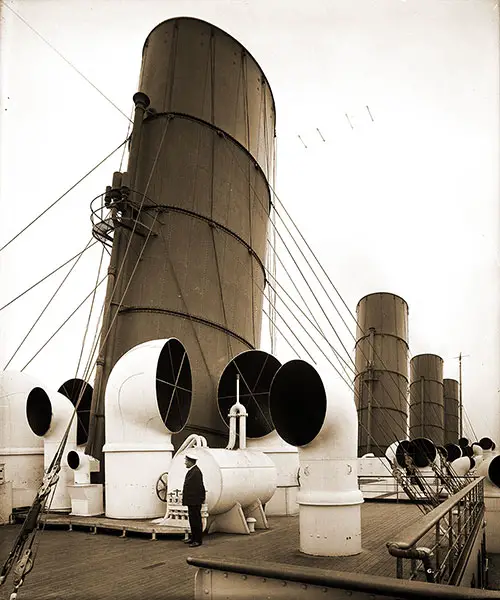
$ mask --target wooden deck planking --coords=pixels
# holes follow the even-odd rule
[[[298,552],[299,536],[297,517],[270,517],[271,530],[255,532],[252,536],[216,534],[206,537],[203,547],[192,549],[183,544],[179,537],[160,539],[152,542],[150,535],[131,534],[121,539],[120,531],[92,534],[87,531],[49,528],[41,533],[39,550],[34,570],[29,574],[18,596],[18,600],[55,600],[108,599],[133,600],[146,597],[150,600],[173,598],[181,600],[193,600],[195,570],[185,563],[188,555],[264,562],[268,561],[336,570],[391,576],[395,576],[395,559],[389,555],[384,543],[398,538],[398,533],[421,515],[417,507],[409,504],[365,503],[362,507],[363,551],[358,556],[339,558],[313,557]],[[18,525],[0,527],[0,561],[5,558],[19,529]],[[8,584],[0,588],[0,600],[8,600],[11,589],[9,576]]]

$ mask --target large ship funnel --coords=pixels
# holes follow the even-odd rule
[[[270,412],[278,434],[289,444],[299,447],[300,472],[300,489],[297,499],[299,506],[300,550],[307,554],[322,556],[345,556],[361,552],[361,531],[360,506],[363,500],[357,481],[357,416],[355,404],[351,399],[335,399],[329,396],[323,380],[314,367],[301,360],[293,360],[280,367],[272,383],[270,393]]]
[[[154,338],[174,337],[182,341],[190,357],[193,381],[192,409],[184,432],[173,437],[177,446],[191,433],[203,434],[211,446],[223,446],[227,440],[227,430],[218,412],[216,394],[218,381],[225,366],[237,354],[256,347],[260,342],[267,233],[271,201],[269,181],[273,175],[275,147],[275,112],[273,95],[265,75],[253,56],[238,41],[212,24],[194,18],[180,17],[162,22],[149,33],[144,46],[134,122],[127,173],[128,185],[116,190],[118,197],[109,207],[115,212],[110,279],[116,278],[116,285],[108,285],[103,330],[102,343],[96,376],[92,415],[102,413],[102,398],[109,373],[122,355],[138,344]],[[92,416],[89,452],[99,459],[99,423]]]
[[[436,445],[444,445],[445,431],[445,420],[443,373],[443,358],[433,354],[421,354],[413,357],[410,362],[410,437],[430,438]]]
[[[73,483],[73,476],[65,458],[67,452],[76,449],[77,422],[73,405],[67,397],[55,391],[47,391],[41,387],[35,387],[29,393],[26,403],[26,414],[29,425],[34,433],[44,439],[44,465],[47,470],[59,448],[68,428],[71,423],[60,465],[59,479],[54,493],[49,496],[49,509],[65,511],[71,509],[71,501],[67,486]]]
[[[285,515],[296,514],[298,510],[296,499],[298,488],[298,476],[299,462],[297,449],[284,441],[276,431],[270,414],[269,399],[271,385],[274,377],[281,366],[280,362],[272,355],[260,350],[251,350],[240,354],[228,363],[221,376],[218,387],[218,404],[221,417],[229,427],[229,412],[236,400],[236,379],[239,375],[239,401],[247,408],[248,416],[246,420],[247,445],[249,449],[261,451],[269,456],[277,468],[277,488],[273,497],[266,505],[266,515]]]
[[[373,293],[362,298],[358,303],[356,310],[357,317],[356,354],[355,401],[358,413],[358,457],[373,452],[376,456],[383,456],[387,447],[396,441],[407,436],[408,347],[408,305],[404,299],[391,293]]]
[[[106,463],[106,516],[119,519],[152,518],[160,516],[164,513],[164,507],[155,492],[158,474],[167,471],[172,458],[173,447],[171,435],[182,430],[187,421],[191,405],[192,388],[190,364],[185,348],[176,338],[148,341],[134,347],[119,359],[110,375],[106,389],[105,420],[106,443],[103,449]]]
[[[31,390],[40,385],[38,381],[25,373],[13,371],[5,371],[0,373],[0,463],[5,464],[5,481],[12,486],[12,508],[25,507],[31,505],[42,482],[44,467],[44,459],[43,440],[34,433],[28,422],[26,412],[26,401]]]

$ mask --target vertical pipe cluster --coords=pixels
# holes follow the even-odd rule
[[[358,303],[356,310],[357,314],[355,399],[358,415],[359,432],[358,437],[358,455],[362,456],[370,452],[382,457],[389,444],[405,437],[407,432],[408,349],[408,306],[405,300],[398,296],[390,293],[373,293],[362,298]]]
[[[217,408],[217,382],[228,361],[241,352],[255,348],[260,342],[261,316],[265,275],[264,269],[267,229],[271,202],[268,178],[274,172],[275,100],[260,66],[239,42],[213,25],[196,19],[182,17],[163,22],[150,33],[144,47],[139,89],[143,119],[134,124],[127,180],[131,188],[126,199],[118,203],[114,241],[117,250],[114,293],[107,294],[112,329],[101,353],[100,372],[93,404],[93,414],[99,413],[107,378],[116,361],[131,348],[148,340],[175,337],[183,343],[191,360],[193,380],[193,401],[189,422],[177,443],[192,433],[202,433],[213,447],[226,444],[227,430]]]
[[[456,444],[459,437],[459,384],[457,380],[451,379],[443,379],[444,409],[444,443],[447,444],[451,443]]]
[[[436,445],[444,445],[445,430],[444,419],[443,358],[433,354],[422,354],[413,357],[410,363],[410,438],[422,437],[430,439]]]

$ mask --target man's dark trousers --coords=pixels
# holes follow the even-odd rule
[[[188,514],[189,522],[191,530],[191,541],[194,543],[202,543],[202,526],[201,509],[201,505],[188,505]]]

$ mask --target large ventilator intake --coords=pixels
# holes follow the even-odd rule
[[[362,456],[368,453],[383,457],[387,448],[394,442],[407,436],[408,349],[408,305],[401,297],[390,293],[374,293],[364,297],[358,302],[357,309],[355,400],[358,413],[358,455]]]
[[[459,437],[459,384],[457,380],[451,379],[443,379],[444,411],[444,444],[455,444]]]
[[[10,371],[0,372],[0,463],[5,464],[5,483],[12,488],[11,500],[13,509],[31,505],[41,484],[44,470],[44,457],[43,440],[34,433],[28,422],[26,411],[26,401],[31,390],[40,385],[38,381],[22,372]]]
[[[111,263],[123,266],[113,297],[108,322],[116,320],[102,353],[101,385],[96,379],[96,396],[93,412],[98,412],[99,397],[111,370],[121,355],[136,345],[150,339],[171,336],[182,341],[190,357],[193,381],[192,411],[184,433],[174,439],[178,445],[189,433],[203,434],[212,446],[226,445],[227,430],[217,408],[217,383],[230,358],[259,344],[265,272],[264,267],[270,196],[268,181],[274,170],[275,105],[269,84],[259,65],[245,48],[228,34],[207,22],[185,17],[164,21],[150,33],[144,46],[139,90],[136,96],[136,123],[132,137],[127,177],[130,193],[115,203],[117,214]]]
[[[298,476],[299,462],[297,449],[284,441],[276,432],[270,413],[269,400],[270,389],[274,377],[282,364],[272,355],[260,350],[250,350],[240,354],[230,361],[224,370],[218,385],[218,404],[221,417],[229,428],[229,411],[236,401],[236,378],[239,377],[239,400],[245,407],[248,413],[246,421],[247,448],[264,452],[275,464],[277,472],[276,492],[266,504],[266,515],[285,515],[296,514],[298,510],[296,499],[298,488]]]
[[[128,351],[116,364],[109,378],[106,391],[106,443],[103,449],[106,462],[106,516],[113,518],[154,518],[162,515],[164,508],[156,493],[156,483],[159,475],[168,470],[172,457],[171,434],[182,430],[187,421],[191,404],[192,385],[189,359],[183,345],[176,339],[147,341]]]
[[[64,441],[64,450],[60,462],[60,470],[58,474],[58,481],[55,487],[55,491],[50,494],[47,504],[47,510],[60,511],[69,511],[71,507],[71,501],[67,486],[73,483],[73,476],[65,458],[69,451],[76,449],[77,423],[74,407],[69,399],[58,392],[48,391],[41,387],[34,387],[28,395],[26,402],[26,416],[30,427],[37,436],[43,437],[44,449],[44,466],[46,470],[50,467],[55,456],[58,452],[61,444]],[[63,440],[68,432],[66,441]]]
[[[421,354],[413,357],[410,362],[410,437],[420,437],[429,438],[436,446],[444,444],[444,408],[443,375],[443,358],[433,354]]]
[[[91,404],[93,389],[88,383],[81,379],[76,378],[65,381],[57,391],[69,399],[76,408],[77,414],[77,445],[79,446],[84,444],[88,441]]]
[[[322,556],[345,556],[361,552],[361,533],[360,504],[364,501],[358,487],[357,474],[357,418],[355,406],[351,399],[335,397],[327,393],[326,382],[312,366],[302,360],[292,360],[281,367],[273,380],[270,392],[270,411],[277,432],[289,444],[299,447],[300,472],[300,490],[297,496],[299,508],[300,550],[307,554]]]

